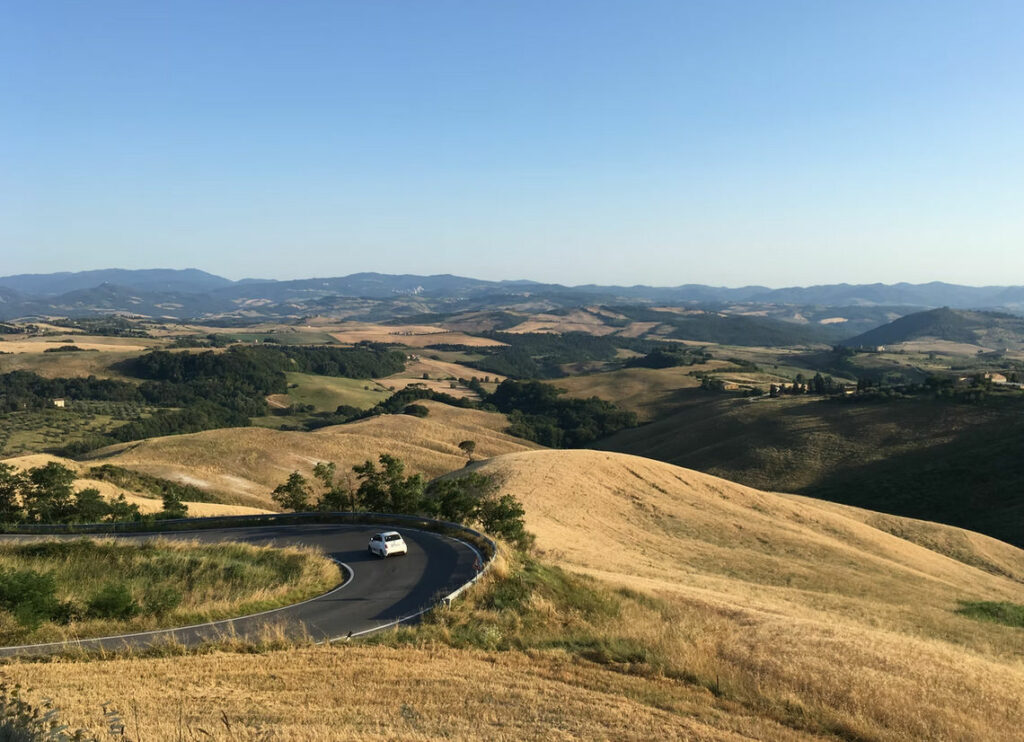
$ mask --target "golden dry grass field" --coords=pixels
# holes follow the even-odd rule
[[[482,347],[487,346],[500,346],[504,343],[455,331],[451,331],[436,325],[384,325],[355,322],[329,328],[320,328],[329,332],[339,343],[352,344],[364,341],[387,343],[398,343],[411,347],[419,348],[434,344],[453,344]]]
[[[137,493],[109,482],[89,478],[88,471],[90,462],[84,463],[48,454],[33,454],[5,459],[1,461],[20,471],[45,465],[50,462],[56,462],[75,472],[80,478],[75,481],[74,486],[75,492],[92,487],[99,490],[105,499],[111,500],[122,494],[130,504],[136,504],[144,515],[161,511],[163,507],[162,500]],[[246,515],[273,512],[264,508],[230,504],[207,502],[186,502],[189,515],[193,517],[205,517],[225,515]]]
[[[599,336],[615,333],[617,328],[605,324],[604,320],[596,313],[581,308],[562,315],[547,314],[541,313],[531,315],[522,322],[508,329],[509,333],[555,333],[582,332]]]
[[[673,407],[680,390],[698,388],[701,382],[691,372],[708,371],[732,365],[727,361],[712,360],[708,363],[660,369],[640,368],[628,368],[612,371],[559,378],[548,383],[565,390],[568,397],[587,398],[596,396],[636,413],[641,421],[649,421]]]
[[[374,379],[375,383],[389,390],[397,391],[414,384],[421,385],[434,391],[458,398],[478,398],[476,393],[456,381],[459,379],[488,378],[491,385],[504,381],[506,377],[490,372],[483,372],[465,365],[429,357],[425,355],[417,355],[414,359],[407,361],[405,370],[388,377]]]
[[[476,441],[476,459],[535,448],[534,444],[502,433],[508,422],[502,414],[457,408],[430,401],[419,402],[430,410],[426,419],[407,415],[383,415],[347,424],[322,428],[311,433],[253,428],[234,428],[144,440],[103,449],[90,456],[89,465],[108,463],[216,492],[223,501],[256,507],[272,507],[269,493],[295,469],[309,475],[319,461],[337,462],[339,473],[351,472],[351,467],[386,452],[404,460],[410,473],[424,473],[432,478],[466,465],[466,456],[457,446],[464,440]]]
[[[73,345],[84,351],[106,352],[111,351],[141,352],[154,343],[146,339],[97,336],[70,333],[62,336],[37,336],[21,340],[14,340],[6,339],[0,343],[0,349],[7,353],[20,354],[32,354],[41,353],[67,345]]]
[[[101,352],[85,352],[45,353],[40,350],[35,352],[11,352],[7,347],[10,343],[0,343],[0,350],[11,355],[0,355],[0,373],[8,373],[12,371],[30,371],[47,378],[95,376],[99,378],[125,379],[124,375],[112,369],[111,365],[140,354],[141,350],[120,348]]]
[[[598,663],[556,642],[520,650],[456,650],[444,645],[443,624],[418,645],[298,648],[252,656],[219,652],[202,656],[5,665],[0,674],[56,701],[68,722],[100,730],[99,703],[115,699],[136,738],[335,740],[379,736],[391,739],[651,739],[1019,740],[1024,718],[1024,634],[1021,629],[972,620],[956,612],[961,600],[1024,601],[1024,551],[970,532],[747,487],[652,460],[606,452],[537,450],[508,454],[474,465],[522,500],[542,559],[588,578],[593,589],[629,596],[618,610],[593,620],[534,597],[530,613],[572,638],[585,623],[608,639],[659,659]],[[485,581],[493,584],[507,568],[500,565]],[[488,630],[531,631],[514,623]]]

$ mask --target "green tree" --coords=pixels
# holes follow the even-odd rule
[[[162,498],[162,510],[159,517],[170,519],[187,517],[188,513],[188,508],[177,493],[171,492],[166,492]]]
[[[310,493],[307,480],[297,471],[296,471],[289,475],[288,480],[274,489],[271,497],[281,508],[299,512],[310,510]]]
[[[354,509],[354,496],[350,488],[343,485],[336,476],[336,464],[332,462],[318,462],[315,466],[313,472],[314,478],[319,481],[323,489],[317,501],[316,508],[322,511],[339,511],[347,508]]]
[[[138,505],[130,503],[128,503],[124,495],[120,494],[108,503],[109,511],[108,520],[113,521],[124,521],[137,520],[141,519],[141,513]]]
[[[404,477],[404,463],[399,459],[387,454],[381,454],[378,459],[381,465],[379,471],[373,461],[368,459],[364,464],[355,466],[353,470],[361,481],[357,491],[358,499],[365,509],[373,512],[416,513],[421,507],[426,482],[421,474]]]
[[[74,505],[74,520],[85,523],[97,523],[104,519],[110,512],[110,507],[97,488],[86,488],[76,494]]]
[[[22,489],[22,498],[28,518],[33,521],[46,523],[55,522],[63,522],[73,514],[74,495],[72,486],[76,476],[73,471],[56,462],[49,462],[45,466],[33,468],[28,471],[28,486]]]
[[[492,498],[482,501],[477,515],[485,531],[511,541],[521,548],[527,548],[532,542],[531,536],[526,532],[524,519],[525,511],[521,503],[509,493],[498,498]]]
[[[472,440],[464,440],[459,443],[458,446],[467,456],[471,461],[474,452],[476,448],[476,442]]]
[[[12,466],[0,462],[0,522],[16,522],[22,520],[24,515],[20,500],[20,494],[25,484],[25,478],[23,474],[15,470]]]
[[[497,484],[492,477],[475,472],[458,477],[438,480],[429,485],[424,503],[424,508],[428,514],[449,521],[466,524],[470,524],[477,519],[480,506],[483,501],[493,496],[497,489]]]

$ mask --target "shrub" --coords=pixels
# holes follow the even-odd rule
[[[143,603],[146,613],[162,617],[174,611],[181,603],[184,596],[181,591],[170,585],[152,585],[143,596]]]
[[[122,583],[109,583],[88,601],[87,608],[87,615],[96,618],[127,619],[139,613],[140,607],[133,597],[127,586]]]
[[[61,605],[56,596],[56,583],[52,574],[35,572],[31,570],[0,570],[0,606],[14,615],[21,625],[35,629],[42,621],[58,616],[61,611]]]

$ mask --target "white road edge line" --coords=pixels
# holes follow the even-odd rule
[[[344,636],[332,637],[315,643],[319,644],[329,644],[384,630],[402,623],[410,621],[432,610],[440,605],[447,605],[465,590],[474,584],[490,566],[491,560],[484,564],[482,555],[476,547],[469,543],[454,537],[414,528],[406,528],[418,532],[431,534],[437,537],[450,539],[464,545],[472,551],[483,567],[472,579],[436,603],[417,612],[391,621],[383,624],[356,632],[350,632]]]
[[[344,570],[348,572],[349,578],[329,591],[302,601],[273,609],[221,620],[178,627],[102,637],[93,637],[30,645],[0,647],[0,652],[4,653],[36,649],[62,647],[72,648],[79,645],[147,636],[153,636],[201,628],[206,628],[271,614],[289,609],[327,597],[349,586],[355,580],[355,572],[348,564],[327,556]]]

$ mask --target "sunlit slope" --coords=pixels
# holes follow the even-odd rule
[[[237,428],[150,439],[104,449],[96,454],[94,463],[109,463],[207,489],[246,504],[271,506],[270,491],[296,469],[309,475],[318,461],[335,462],[343,475],[351,471],[351,467],[386,452],[403,460],[411,473],[423,473],[431,477],[464,467],[468,457],[457,445],[466,439],[476,442],[475,459],[536,448],[533,444],[501,432],[508,423],[503,415],[454,407],[424,400],[430,414],[425,418],[403,415],[384,415],[312,432],[280,431],[261,428]]]
[[[539,547],[568,565],[621,580],[639,579],[664,588],[734,589],[734,582],[747,585],[766,598],[822,593],[822,600],[872,599],[902,605],[913,595],[917,607],[951,608],[959,598],[1024,600],[1024,551],[993,539],[955,528],[820,502],[809,498],[759,491],[712,476],[636,456],[606,452],[542,450],[503,456],[476,464],[476,470],[498,476],[503,490],[515,493],[525,504],[529,529],[537,534]],[[892,534],[896,531],[933,534],[919,540],[933,549]]]
[[[674,606],[671,621],[644,629],[696,672],[727,677],[729,683],[768,703],[795,703],[871,738],[911,739],[924,738],[1012,739],[1024,725],[1023,630],[974,620],[957,613],[962,601],[1007,601],[1024,605],[1024,551],[987,537],[953,528],[756,490],[682,468],[629,455],[589,451],[538,451],[503,456],[477,465],[479,471],[495,475],[525,503],[528,522],[546,559],[611,582],[660,596]],[[995,718],[978,710],[998,711]]]
[[[845,504],[968,528],[1024,548],[1024,458],[1020,454],[1020,442],[1024,433],[1024,403],[1009,399],[994,404],[966,404],[939,400],[919,399],[856,403],[809,397],[749,400],[698,392],[683,401],[675,412],[649,424],[621,431],[594,444],[598,448],[647,457],[713,474],[757,488],[798,493]]]
[[[142,740],[202,739],[222,741],[297,740],[308,742],[366,739],[425,741],[442,739],[514,741],[540,739],[574,740],[690,740],[732,742],[755,739],[793,742],[809,738],[749,713],[711,711],[697,715],[693,709],[706,710],[709,694],[703,689],[676,690],[670,683],[617,673],[555,654],[489,653],[441,648],[390,650],[349,644],[260,654],[209,654],[149,659],[113,659],[102,662],[23,663],[5,666],[6,677],[31,689],[22,693],[36,702],[53,697],[59,705],[62,721],[103,734],[107,726],[100,710],[104,702],[132,714],[131,728],[143,731]],[[184,736],[199,728],[208,734]]]
[[[75,481],[74,488],[76,492],[90,488],[98,490],[105,499],[112,500],[122,494],[129,503],[137,505],[143,514],[159,512],[163,507],[162,499],[153,497],[151,494],[134,492],[109,482],[89,478],[89,462],[84,463],[47,454],[34,454],[0,460],[4,463],[22,471],[52,462],[58,463],[75,472],[78,477]],[[269,512],[263,508],[219,502],[196,502],[186,501],[189,516],[200,517],[228,515],[248,515]]]

